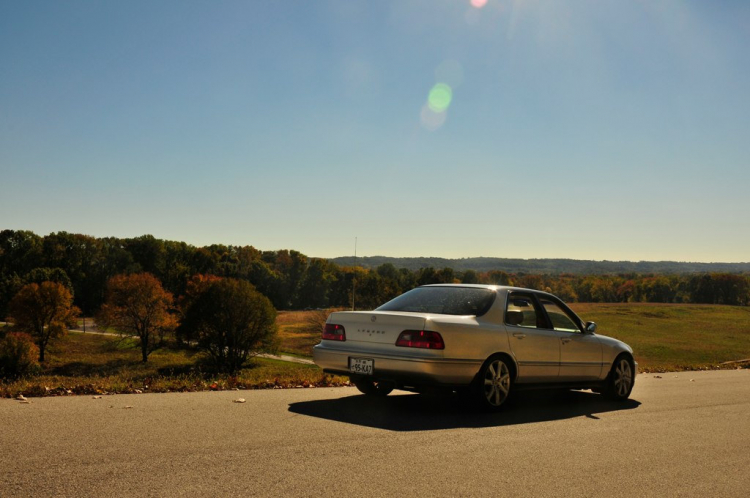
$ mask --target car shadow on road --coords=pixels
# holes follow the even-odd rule
[[[584,417],[598,421],[598,414],[614,411],[633,410],[642,404],[633,399],[622,402],[609,400],[598,394],[587,391],[526,391],[516,393],[499,413],[486,413],[478,410],[474,404],[457,395],[449,396],[410,394],[376,398],[363,395],[345,396],[341,398],[294,403],[288,408],[291,412],[314,417],[393,431],[414,431],[493,427]]]

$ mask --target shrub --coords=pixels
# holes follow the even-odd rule
[[[0,339],[0,377],[9,378],[14,378],[34,373],[40,368],[36,360],[40,352],[29,334],[17,332],[11,332],[6,334],[4,338]]]
[[[245,280],[223,279],[211,283],[195,299],[186,311],[182,324],[182,329],[184,336],[197,338],[199,347],[208,353],[216,366],[221,370],[231,373],[237,373],[249,358],[259,352],[271,352],[277,347],[276,312],[270,301]]]

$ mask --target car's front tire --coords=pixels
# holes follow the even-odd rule
[[[351,380],[359,391],[366,395],[371,396],[385,397],[392,392],[395,386],[389,382],[375,381],[368,379],[357,378]]]
[[[482,408],[489,411],[496,411],[502,408],[510,395],[512,383],[512,372],[510,367],[505,359],[499,356],[495,356],[486,361],[479,373],[477,380],[477,385],[475,386],[476,398]]]
[[[613,400],[623,401],[628,399],[633,388],[635,379],[635,369],[633,360],[628,354],[623,354],[618,356],[613,364],[609,375],[604,393],[607,397]]]

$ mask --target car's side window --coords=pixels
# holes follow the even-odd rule
[[[573,317],[569,316],[568,312],[550,300],[542,298],[540,301],[553,325],[554,330],[566,332],[581,332]]]
[[[540,312],[537,308],[536,301],[529,295],[513,293],[509,295],[505,315],[505,324],[522,327],[535,328],[539,327],[539,321],[541,317]]]

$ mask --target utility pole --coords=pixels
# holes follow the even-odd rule
[[[352,311],[356,310],[355,309],[355,304],[356,282],[356,266],[357,244],[357,237],[355,237],[354,260],[354,268],[353,279],[352,302]]]

